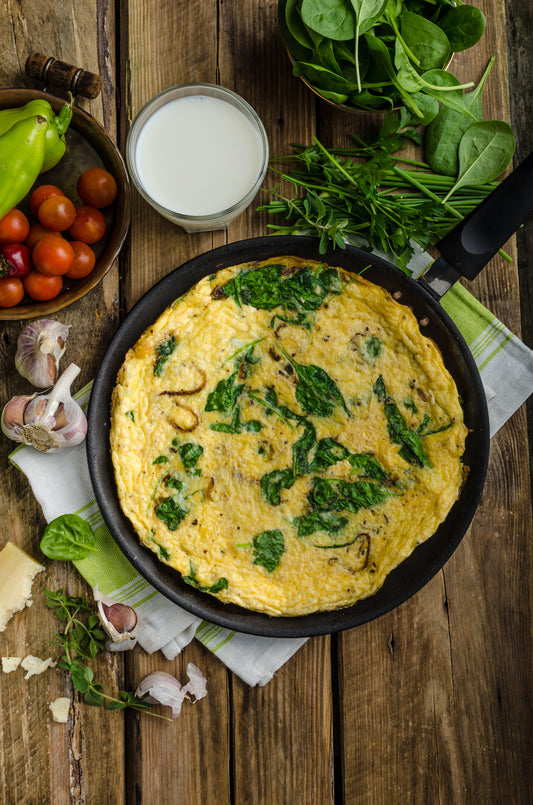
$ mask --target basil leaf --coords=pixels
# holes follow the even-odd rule
[[[93,530],[87,521],[75,514],[65,514],[54,519],[47,525],[40,543],[41,550],[48,558],[56,560],[69,560],[73,561],[85,558],[90,552],[96,550],[96,538]]]
[[[269,572],[273,572],[278,566],[281,557],[285,550],[284,537],[282,532],[277,529],[262,532],[253,537],[253,541],[254,555],[253,564],[260,565],[266,568]]]

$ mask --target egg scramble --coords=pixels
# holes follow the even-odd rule
[[[384,289],[342,269],[289,256],[227,268],[205,278],[169,306],[126,355],[112,396],[111,451],[120,503],[143,544],[193,586],[224,601],[275,616],[294,616],[348,606],[378,591],[389,573],[435,532],[459,495],[463,477],[462,457],[467,432],[456,386],[435,343],[422,334],[414,314]]]

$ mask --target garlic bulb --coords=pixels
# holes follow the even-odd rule
[[[59,361],[64,352],[67,339],[71,325],[64,325],[52,319],[41,319],[27,324],[19,335],[15,360],[15,366],[20,374],[36,387],[43,388],[53,386],[57,379]]]
[[[76,445],[83,441],[87,432],[87,420],[81,408],[71,397],[70,386],[80,371],[79,367],[71,363],[50,392],[12,398],[4,407],[1,418],[1,429],[12,440],[30,445],[42,452],[55,452],[59,449]]]

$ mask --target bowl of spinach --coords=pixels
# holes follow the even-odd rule
[[[472,83],[463,84],[447,69],[455,52],[466,50],[475,45],[483,35],[486,23],[484,14],[475,6],[462,4],[462,0],[278,0],[278,27],[293,66],[293,73],[321,98],[336,107],[353,112],[380,112],[405,106],[420,123],[426,125],[436,116],[440,103],[455,109],[463,89],[470,87]]]

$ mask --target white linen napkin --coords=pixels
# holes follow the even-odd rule
[[[164,597],[139,575],[120,551],[109,532],[96,503],[89,476],[84,444],[54,454],[43,454],[30,447],[20,445],[9,458],[27,477],[47,521],[66,513],[74,513],[88,520],[96,534],[97,550],[83,560],[74,563],[87,582],[98,592],[135,607],[139,617],[138,642],[149,654],[160,649],[168,659],[172,659],[195,637],[225,663],[229,669],[250,685],[265,685],[275,673],[303,644],[307,638],[265,638],[238,633],[208,623],[185,611]],[[495,433],[533,391],[533,353],[467,291],[458,284],[443,297],[442,304],[459,328],[473,353],[480,372],[488,402],[491,436]],[[91,383],[74,396],[83,407],[87,407]]]

